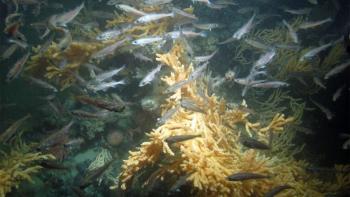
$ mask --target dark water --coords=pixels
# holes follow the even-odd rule
[[[156,53],[166,53],[169,49],[160,42],[139,46],[132,45],[130,41],[138,38],[133,34],[129,35],[121,34],[119,38],[131,36],[131,40],[111,54],[96,61],[89,56],[81,61],[82,53],[73,55],[66,59],[79,62],[78,69],[64,68],[74,61],[60,67],[62,60],[56,60],[63,54],[67,54],[74,42],[87,44],[85,49],[91,46],[106,46],[114,42],[95,40],[98,34],[114,27],[120,28],[121,23],[107,28],[108,21],[118,18],[123,12],[112,5],[108,5],[106,0],[86,0],[83,8],[77,16],[64,27],[53,27],[49,20],[55,14],[65,13],[81,5],[82,1],[39,1],[32,4],[25,0],[19,1],[18,12],[22,15],[14,18],[6,25],[5,20],[11,13],[15,13],[16,6],[9,0],[1,0],[0,5],[0,50],[2,54],[12,45],[11,41],[20,33],[25,36],[28,46],[24,49],[20,47],[7,59],[0,58],[0,131],[3,133],[18,120],[30,113],[31,117],[21,124],[7,141],[1,140],[1,151],[8,153],[13,149],[24,153],[41,151],[56,156],[55,164],[64,165],[64,170],[45,168],[31,175],[33,181],[21,180],[11,186],[12,191],[7,191],[5,196],[79,196],[83,189],[86,196],[175,196],[179,193],[170,193],[165,185],[172,185],[174,180],[170,178],[143,189],[138,181],[126,192],[108,189],[111,185],[115,185],[123,160],[129,157],[128,151],[133,150],[146,140],[146,133],[157,127],[157,120],[161,115],[161,106],[167,97],[162,92],[168,87],[159,79],[172,71],[163,68],[147,86],[139,87],[140,82],[158,63],[139,60],[134,54],[140,53],[154,60]],[[288,87],[266,89],[250,88],[244,98],[260,119],[266,121],[273,117],[264,117],[267,111],[292,115],[292,109],[286,99],[266,110],[263,106],[270,96],[279,91],[296,101],[305,104],[300,123],[294,127],[296,134],[292,142],[297,146],[305,145],[304,150],[294,156],[298,159],[306,160],[316,169],[332,169],[335,164],[350,164],[350,143],[346,150],[343,146],[344,142],[350,139],[350,96],[350,68],[325,81],[324,75],[339,64],[350,60],[350,52],[345,49],[350,46],[349,36],[350,22],[350,0],[321,0],[315,5],[306,0],[293,1],[265,0],[236,0],[237,5],[228,5],[221,9],[212,9],[203,2],[174,0],[170,3],[152,8],[147,8],[141,0],[118,0],[116,4],[126,4],[147,12],[168,13],[174,7],[182,9],[192,6],[194,15],[198,17],[201,23],[218,23],[224,27],[210,30],[193,29],[191,22],[181,26],[175,23],[159,34],[165,40],[170,38],[165,34],[171,31],[188,30],[205,33],[205,37],[185,38],[196,56],[205,56],[218,49],[202,78],[213,79],[207,83],[209,94],[214,94],[230,103],[240,104],[243,98],[241,94],[245,86],[237,84],[235,80],[249,75],[251,66],[265,52],[243,43],[246,38],[261,42],[278,51],[273,60],[267,63],[266,76],[255,78],[270,81],[282,81],[288,83]],[[281,28],[288,38],[288,32],[282,22],[283,19],[291,23],[299,17],[303,21],[318,21],[330,17],[331,21],[313,28],[302,30],[297,30],[299,51],[323,45],[341,38],[339,42],[323,50],[310,59],[311,70],[282,75],[283,63],[277,60],[282,55],[286,55],[288,50],[276,49],[277,44],[292,45],[291,41],[286,43],[259,35],[259,30]],[[65,50],[43,53],[48,62],[41,62],[35,67],[30,67],[34,56],[39,57],[38,52],[32,48],[43,45],[51,36],[56,44],[61,42],[65,37],[64,31],[68,31],[72,38]],[[89,171],[89,167],[100,153],[113,162],[107,170],[92,180],[88,187],[73,191],[85,179]],[[121,67],[126,64],[126,69],[104,82],[125,80],[125,84],[101,91],[94,91],[90,85],[96,82],[91,70],[97,75]],[[123,105],[126,109],[112,112],[79,101],[78,95]],[[251,18],[256,13],[252,29],[240,39],[223,45],[219,43],[229,38]],[[54,137],[55,144],[45,149],[40,149],[46,139],[71,121],[75,122],[68,133]],[[16,62],[29,51],[30,56],[14,80],[7,81],[7,75]],[[54,86],[58,91],[53,91],[35,83],[28,77],[33,77]],[[64,71],[62,76],[56,75],[52,78],[48,77],[48,65]],[[181,195],[189,196],[196,195],[189,184],[181,187]],[[325,67],[325,61],[335,47],[339,48],[338,56]],[[301,15],[286,13],[286,9],[305,9],[310,9],[309,13]],[[20,23],[17,33],[5,32],[5,28],[16,22]],[[318,102],[335,116],[330,120],[313,101]],[[99,117],[89,118],[74,114],[74,110],[80,110]],[[343,86],[342,94],[336,101],[332,101],[333,94]],[[4,156],[1,160],[0,170],[6,170],[6,160],[12,158]],[[318,77],[327,88],[320,88],[314,81],[314,77]],[[62,81],[69,77],[73,80],[66,87],[62,87]],[[350,185],[335,194],[340,196],[349,191]],[[217,0],[210,3],[217,5],[233,1],[229,0],[223,1]],[[225,78],[229,71],[235,71],[234,79]],[[51,33],[44,38],[39,38],[48,27]],[[224,81],[214,88],[214,78]],[[150,172],[135,174],[142,179]],[[94,65],[97,69],[88,69],[87,63]],[[42,164],[38,161],[34,161],[30,166]],[[151,172],[156,170],[157,166],[151,166]],[[19,141],[25,143],[28,147],[21,146]],[[84,78],[85,82],[80,82],[78,77]],[[116,94],[122,101],[115,98]],[[242,56],[237,55],[242,50]]]

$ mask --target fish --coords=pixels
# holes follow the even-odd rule
[[[334,116],[334,114],[328,109],[319,103],[315,101],[312,99],[310,99],[312,103],[318,107],[326,116],[328,120],[331,120]]]
[[[14,65],[9,71],[6,76],[6,82],[10,82],[19,76],[23,69],[24,65],[28,59],[30,55],[30,52],[27,53],[18,60],[17,61]]]
[[[212,29],[219,28],[223,28],[224,26],[224,25],[216,23],[193,23],[193,26],[199,29],[203,30],[207,30],[211,31]]]
[[[283,12],[285,12],[296,15],[302,15],[309,14],[311,12],[311,8],[294,9],[289,9],[287,8],[283,10],[285,11]]]
[[[313,82],[320,87],[324,89],[328,88],[321,82],[321,80],[317,77],[313,77]]]
[[[350,149],[350,135],[346,133],[340,133],[340,135],[338,135],[342,138],[344,138],[347,140],[343,143],[342,148],[343,150],[347,150]]]
[[[147,5],[157,6],[160,5],[170,3],[173,1],[171,0],[144,0],[144,3]]]
[[[2,144],[9,143],[9,141],[13,138],[16,133],[26,120],[27,120],[32,116],[29,114],[25,116],[11,124],[12,125],[5,130],[5,131],[0,134],[0,143]]]
[[[146,85],[151,83],[154,79],[156,74],[159,72],[160,72],[161,68],[162,68],[162,64],[159,64],[156,68],[151,71],[140,81],[139,86],[140,87],[142,87]]]
[[[147,14],[138,18],[135,22],[136,23],[141,24],[157,21],[164,18],[170,17],[174,17],[176,15],[173,13],[147,13]]]
[[[326,79],[326,80],[333,76],[342,72],[347,68],[350,66],[350,59],[345,62],[336,66],[329,71],[325,74],[324,79]]]
[[[180,9],[173,7],[172,9],[173,13],[183,17],[185,17],[192,20],[199,20],[197,19],[199,18],[194,15],[186,12]]]
[[[177,143],[193,139],[194,138],[200,137],[202,135],[197,134],[199,135],[178,135],[167,137],[165,140],[165,142],[169,145],[176,143]]]
[[[12,43],[13,43],[22,48],[25,49],[28,47],[28,43],[24,41],[22,41],[18,39],[9,39],[9,42]]]
[[[251,137],[246,136],[244,137],[240,137],[240,143],[245,146],[245,147],[254,149],[267,150],[271,148],[270,146],[266,144]]]
[[[82,180],[79,184],[79,188],[82,189],[86,188],[87,187],[93,183],[96,179],[103,175],[103,174],[111,165],[115,160],[116,159],[113,159],[107,162],[102,166],[87,173],[87,174]]]
[[[334,45],[334,42],[330,42],[330,43],[325,44],[318,47],[314,48],[307,52],[303,55],[300,57],[299,61],[302,61],[311,59],[316,55],[322,51],[325,50],[330,47]]]
[[[177,82],[170,86],[166,88],[164,92],[162,93],[166,94],[173,93],[177,91],[177,90],[181,88],[185,85],[189,83],[191,81],[186,80],[182,80],[178,82]]]
[[[174,107],[165,112],[164,113],[160,118],[157,118],[157,123],[158,125],[162,125],[166,123],[167,119],[168,120],[178,111],[179,107],[180,106],[175,106],[177,107]]]
[[[148,37],[137,39],[133,41],[132,42],[133,45],[137,45],[144,46],[148,44],[151,44],[155,42],[159,42],[163,40],[163,37],[159,36],[151,36],[149,37]]]
[[[39,149],[42,150],[46,150],[53,146],[57,145],[58,141],[58,139],[62,137],[67,135],[70,129],[74,123],[74,121],[70,121],[70,122],[58,131],[55,132],[42,140],[41,141],[39,145]]]
[[[276,50],[274,49],[272,49],[270,50],[264,54],[260,56],[260,57],[255,63],[253,67],[258,69],[259,68],[263,68],[264,66],[272,61],[276,54]]]
[[[179,191],[179,190],[181,187],[182,186],[186,184],[187,180],[187,178],[192,174],[188,174],[180,176],[178,180],[170,187],[168,194],[170,195],[172,193]]]
[[[287,28],[289,32],[289,34],[292,39],[294,43],[298,43],[299,42],[298,37],[296,32],[293,28],[286,20],[282,20],[283,23]]]
[[[201,37],[207,37],[207,33],[205,32],[195,32],[186,30],[182,30],[180,31],[176,31],[168,32],[164,35],[167,37],[167,36],[172,38],[173,39],[177,39],[181,37],[182,36],[192,38],[200,36]]]
[[[209,63],[208,61],[204,63],[203,64],[198,66],[190,75],[188,78],[188,81],[193,81],[200,77],[207,68]]]
[[[94,91],[95,92],[102,91],[106,91],[110,88],[114,88],[119,85],[125,85],[126,83],[126,81],[125,80],[121,80],[119,81],[114,81],[106,82],[95,85],[88,85],[88,88]]]
[[[289,84],[285,82],[279,81],[266,81],[268,82],[256,83],[252,84],[251,87],[256,88],[272,88],[287,87],[289,86]]]
[[[264,50],[268,50],[272,48],[264,44],[254,40],[249,39],[245,39],[244,41],[251,46],[252,46],[256,48]]]
[[[202,62],[206,62],[210,60],[218,51],[218,49],[217,49],[210,54],[211,55],[203,56],[198,56],[194,57],[194,61],[198,63]]]
[[[108,30],[103,32],[96,36],[96,40],[101,41],[105,41],[117,38],[118,36],[122,34],[122,31],[119,29],[110,29],[112,30]]]
[[[267,192],[264,196],[265,197],[273,197],[280,193],[281,192],[287,189],[293,189],[293,187],[287,184],[283,184],[285,185],[280,185],[273,188]]]
[[[238,173],[232,174],[226,177],[228,181],[242,181],[254,179],[254,180],[257,179],[261,179],[270,178],[270,176],[266,175],[259,174],[255,173],[247,172],[240,172]]]
[[[104,72],[100,74],[95,77],[95,81],[100,82],[106,81],[107,80],[118,74],[119,72],[125,69],[125,65],[124,65],[119,68],[114,69],[109,71]]]
[[[128,37],[126,38],[125,38],[114,43],[92,54],[91,57],[93,59],[100,59],[105,57],[105,56],[113,54],[117,48],[121,47],[126,42],[130,40],[130,38]]]
[[[64,36],[62,40],[60,40],[60,42],[58,44],[58,49],[61,51],[63,51],[69,47],[72,42],[72,38],[73,39],[71,34],[68,30],[64,30]]]
[[[341,95],[346,86],[345,83],[343,86],[339,87],[333,95],[332,97],[332,101],[335,102],[337,99],[338,101],[338,99]]]
[[[74,116],[76,116],[80,118],[93,119],[101,118],[106,116],[106,113],[92,113],[87,111],[81,110],[72,110],[71,113]]]
[[[64,27],[66,27],[68,23],[70,23],[80,12],[84,7],[84,2],[80,4],[80,5],[73,9],[67,12],[60,14],[56,15],[52,15],[49,20],[50,21],[49,23],[55,27],[59,26]]]
[[[139,52],[134,52],[133,55],[134,57],[142,61],[148,62],[152,62],[154,61],[150,58]]]
[[[81,103],[90,105],[94,106],[98,108],[104,109],[110,111],[117,112],[121,112],[125,109],[125,105],[115,102],[106,100],[104,99],[99,99],[86,96],[82,96],[84,95],[80,96],[76,96],[75,98]]]
[[[313,28],[324,24],[332,21],[332,18],[328,17],[330,18],[322,19],[324,20],[315,21],[311,21],[305,22],[301,24],[300,24],[298,28],[300,29],[304,29]]]
[[[7,59],[12,56],[17,49],[18,49],[18,45],[15,43],[13,44],[11,44],[2,54],[0,59]]]
[[[317,5],[318,4],[318,0],[308,0],[308,2],[314,5]]]
[[[148,14],[144,12],[136,9],[136,8],[130,6],[125,4],[119,4],[115,5],[115,7],[125,12],[133,14],[137,16],[144,16]]]
[[[200,107],[192,100],[188,98],[182,98],[180,102],[180,106],[185,109],[192,111],[201,113],[206,114],[206,111]]]
[[[44,88],[52,90],[54,92],[58,92],[58,89],[52,85],[47,82],[43,81],[44,80],[39,79],[29,76],[29,79],[36,84]]]
[[[218,43],[221,44],[225,44],[231,42],[235,40],[239,40],[243,38],[243,36],[250,32],[250,30],[251,30],[253,26],[253,22],[256,15],[255,12],[250,19],[249,19],[247,23],[246,23],[233,34],[232,38],[230,38],[225,41]]]

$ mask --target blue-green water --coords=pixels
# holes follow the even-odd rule
[[[155,60],[156,54],[165,54],[178,42],[185,43],[186,61],[193,64],[195,69],[204,64],[194,61],[202,56],[214,55],[207,58],[208,66],[194,81],[198,84],[204,84],[209,96],[214,95],[227,101],[227,110],[234,109],[244,100],[254,121],[267,124],[277,112],[298,118],[287,130],[295,138],[289,142],[296,148],[304,146],[304,150],[292,156],[297,160],[305,160],[310,163],[310,173],[323,180],[335,183],[330,174],[335,164],[349,164],[350,135],[349,100],[350,18],[350,2],[346,0],[318,0],[316,4],[311,0],[286,1],[270,0],[215,0],[205,2],[174,0],[164,4],[150,6],[144,0],[86,1],[19,0],[17,10],[14,1],[2,0],[0,4],[0,53],[0,115],[1,151],[5,153],[0,163],[0,170],[9,170],[6,161],[11,159],[11,150],[26,153],[53,154],[56,158],[53,163],[65,169],[55,169],[38,160],[24,165],[23,169],[30,166],[43,166],[40,171],[30,174],[32,182],[22,178],[11,182],[5,196],[73,196],[77,195],[96,196],[199,196],[191,183],[184,184],[174,193],[169,191],[177,179],[173,177],[142,187],[142,183],[157,169],[157,165],[150,165],[148,170],[136,174],[127,192],[120,189],[110,190],[110,186],[117,185],[122,163],[129,155],[129,150],[133,150],[148,139],[146,134],[159,126],[159,119],[169,94],[163,94],[169,86],[160,79],[173,71],[165,66],[154,75],[144,78],[160,64]],[[106,170],[90,180],[86,186],[81,186],[91,172],[91,165],[100,154],[105,159],[99,167],[108,166]],[[175,14],[141,24],[134,21],[150,13],[170,13]],[[93,58],[98,51],[125,38],[120,46],[98,58]],[[333,196],[349,196],[350,184],[329,193]],[[118,30],[118,35],[103,40],[96,38],[109,30]],[[139,39],[155,37],[159,40],[142,45],[134,43]],[[177,12],[172,8],[183,9],[193,7],[190,17]],[[343,63],[345,68],[327,79],[327,74]],[[307,53],[320,46],[326,46],[310,57],[302,58]],[[121,71],[103,79],[103,74],[125,66]],[[3,54],[11,47],[18,48],[6,59]],[[142,15],[121,7],[122,3],[138,10]],[[31,56],[22,64],[18,62],[29,51]],[[150,26],[154,28],[145,33],[137,28]],[[260,59],[269,52],[273,55],[270,60]],[[100,87],[115,82],[123,83],[110,87]],[[8,80],[14,67],[16,78]],[[15,122],[29,114],[29,118],[20,123]],[[63,128],[72,121],[73,125],[68,130]],[[138,85],[143,79],[149,82],[143,86]],[[224,195],[218,192],[206,194],[213,196]],[[243,33],[241,37],[235,37],[240,29]],[[124,107],[114,111],[111,106]],[[306,22],[321,22],[307,26]],[[171,31],[177,31],[177,36],[171,36]],[[284,24],[283,19],[290,25],[291,30]],[[27,45],[23,48],[14,42]],[[10,130],[15,131],[9,135],[5,133]],[[58,50],[57,44],[65,46]],[[271,149],[266,155],[275,153]],[[265,61],[258,66],[258,60]],[[298,40],[292,38],[294,32]],[[47,43],[48,47],[39,51]],[[46,29],[50,32],[43,36]],[[19,126],[14,130],[11,125]]]

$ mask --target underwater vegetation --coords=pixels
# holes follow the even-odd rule
[[[238,107],[233,109],[227,109],[225,100],[218,98],[214,95],[210,96],[206,94],[199,97],[197,88],[194,82],[180,88],[169,97],[162,106],[162,114],[172,109],[177,108],[176,113],[163,124],[147,134],[148,140],[144,142],[134,151],[130,151],[128,159],[124,161],[119,179],[119,186],[124,190],[128,190],[133,179],[144,179],[136,181],[143,182],[146,187],[155,187],[156,182],[162,182],[166,178],[174,182],[166,181],[169,189],[176,184],[178,188],[185,185],[191,185],[191,193],[197,196],[229,196],[233,194],[240,196],[248,196],[255,195],[262,196],[274,188],[282,184],[287,184],[293,189],[287,190],[283,193],[288,196],[323,196],[326,192],[331,192],[336,189],[349,187],[349,175],[338,173],[337,184],[324,183],[316,177],[311,176],[306,172],[307,162],[302,160],[298,160],[292,156],[293,149],[288,150],[284,147],[290,147],[291,141],[275,141],[283,138],[278,137],[271,142],[283,150],[282,154],[273,155],[264,153],[264,151],[246,148],[239,143],[242,136],[247,135],[266,142],[271,134],[278,136],[290,132],[287,125],[294,121],[293,117],[286,117],[282,114],[276,114],[269,123],[263,125],[258,121],[251,122],[251,115]],[[181,44],[177,43],[168,54],[157,54],[157,60],[170,67],[172,71],[169,75],[162,77],[162,80],[170,86],[188,77],[193,69],[193,65],[182,60],[183,55],[185,52]],[[238,181],[230,181],[228,177],[236,173],[249,173],[263,174],[269,178]],[[179,101],[185,98],[193,100],[198,106],[206,108],[205,113],[191,111],[177,106]],[[169,143],[170,139],[183,136],[197,136],[186,140]],[[148,171],[148,177],[143,177],[142,171]],[[180,186],[177,181],[186,177]],[[141,177],[136,175],[141,173]]]

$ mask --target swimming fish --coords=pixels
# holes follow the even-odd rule
[[[99,74],[95,77],[95,81],[100,82],[102,82],[111,78],[116,75],[121,71],[125,69],[125,65],[124,65],[119,68],[114,69],[109,71],[104,72],[100,74]]]
[[[164,113],[161,117],[157,119],[157,124],[160,125],[166,124],[164,123],[168,120],[178,111],[179,107],[180,106],[176,106],[176,107],[170,109]]]
[[[340,64],[337,66],[333,68],[325,74],[324,79],[328,79],[333,76],[340,73],[350,66],[350,60],[349,60],[345,62],[341,64]]]
[[[161,70],[162,66],[162,64],[159,64],[156,68],[151,71],[140,81],[139,86],[140,87],[142,87],[146,85],[151,83],[154,79],[157,73]]]
[[[210,60],[218,51],[218,49],[217,49],[210,54],[211,55],[203,56],[198,56],[194,57],[194,61],[198,63],[202,62],[206,62]]]
[[[298,28],[300,29],[304,29],[313,28],[332,21],[332,17],[331,19],[330,17],[319,21],[311,21],[305,22],[301,24],[300,24]]]
[[[125,12],[133,14],[137,16],[143,16],[148,14],[144,12],[136,9],[137,8],[132,7],[128,5],[122,4],[118,4],[116,5],[115,6],[115,7],[120,9],[124,11]]]
[[[241,144],[248,148],[264,150],[265,150],[272,148],[268,145],[262,142],[257,140],[254,138],[246,136],[242,137],[240,137],[240,140]]]
[[[29,114],[25,116],[11,124],[12,125],[5,130],[5,131],[0,134],[0,143],[3,144],[7,143],[14,137],[16,133],[26,120],[30,118],[32,116]]]
[[[55,92],[58,92],[57,88],[47,82],[40,79],[39,79],[29,76],[29,79],[36,84],[44,88],[49,89]]]
[[[335,93],[334,93],[332,97],[332,101],[335,102],[337,99],[338,101],[338,99],[341,95],[346,86],[345,84],[343,85],[337,89]]]
[[[336,42],[332,42],[325,44],[318,47],[312,49],[306,53],[302,56],[300,57],[299,61],[303,61],[306,60],[311,59],[316,55],[322,51],[334,45],[335,43]]]
[[[294,43],[298,43],[299,41],[298,42],[298,37],[296,32],[293,28],[287,21],[284,20],[282,21],[283,23],[287,28],[289,32],[289,34],[292,39]]]
[[[21,57],[14,65],[9,71],[6,76],[6,82],[10,82],[19,76],[20,73],[22,72],[24,65],[29,57],[30,56],[30,52],[28,52],[28,53]]]
[[[254,40],[248,39],[243,40],[248,44],[256,48],[264,50],[268,50],[272,48],[260,42]]]
[[[206,113],[205,110],[200,107],[192,100],[188,98],[182,98],[180,102],[180,106],[185,109],[192,111],[201,113],[205,114]]]
[[[247,172],[238,172],[240,173],[236,173],[228,176],[227,179],[229,181],[242,181],[254,179],[259,179],[270,178],[270,176],[266,175],[259,174],[255,173]]]
[[[81,4],[72,10],[69,11],[61,14],[56,15],[52,15],[49,20],[49,23],[55,27],[59,26],[64,27],[66,27],[68,23],[72,21],[80,12],[84,7],[84,3]]]
[[[240,40],[245,34],[249,33],[253,26],[253,21],[256,15],[255,12],[250,19],[249,19],[247,23],[246,23],[233,34],[232,38],[229,38],[228,40],[218,43],[221,44],[225,44],[231,42],[235,40]]]
[[[171,0],[144,0],[144,3],[147,5],[157,6],[160,5],[170,3],[173,1]]]
[[[293,189],[293,187],[287,184],[283,185],[280,185],[273,188],[267,192],[264,196],[265,197],[273,197],[283,191],[287,189]]]
[[[276,50],[274,49],[272,49],[270,50],[264,54],[260,56],[260,57],[255,63],[253,67],[257,69],[265,67],[265,65],[271,62],[275,56],[276,54]]]
[[[328,88],[321,82],[321,80],[317,77],[313,77],[313,82],[320,87],[324,89]]]
[[[202,135],[174,135],[176,136],[171,136],[165,139],[165,143],[166,142],[170,145],[176,143],[185,141],[190,140],[197,137],[199,137]]]
[[[110,88],[114,88],[119,85],[125,85],[126,83],[127,82],[123,79],[124,80],[116,81],[112,80],[112,81],[100,83],[98,84],[92,84],[88,85],[88,88],[95,92],[102,91],[106,91]]]
[[[91,55],[91,58],[96,59],[100,59],[105,57],[105,56],[113,54],[117,48],[121,47],[124,43],[130,40],[130,38],[128,37],[125,38],[116,42],[115,43],[108,46],[96,52]]]
[[[298,15],[302,15],[309,14],[311,10],[311,8],[294,9],[289,9],[287,8],[283,10],[286,12],[292,14]]]
[[[112,30],[108,30],[103,32],[96,36],[96,40],[103,41],[105,41],[117,38],[118,36],[122,34],[122,31],[119,29],[110,29]]]
[[[17,50],[18,46],[15,42],[14,44],[12,44],[5,50],[1,56],[0,60],[1,59],[7,59],[13,55],[16,50]]]
[[[211,31],[211,30],[216,28],[220,28],[224,27],[224,25],[216,23],[193,23],[193,26],[199,29],[203,30],[207,30]]]
[[[117,112],[121,112],[125,109],[125,105],[115,102],[110,101],[103,99],[99,99],[86,96],[76,96],[76,99],[80,102],[84,104],[86,104],[94,106],[99,108],[108,110],[109,111]]]
[[[159,36],[149,36],[151,37],[140,38],[131,42],[133,43],[131,44],[135,45],[146,46],[144,45],[150,44],[156,42],[162,41],[163,39],[163,37]]]
[[[266,81],[268,82],[256,83],[252,84],[251,87],[258,88],[274,88],[285,87],[289,86],[289,84],[285,82],[279,81]]]
[[[190,75],[188,78],[188,81],[193,81],[200,77],[207,68],[209,63],[208,61],[204,63],[203,64],[198,66]]]
[[[165,89],[164,94],[174,93],[175,92],[179,89],[183,87],[185,85],[191,82],[187,80],[182,80],[178,82],[177,82],[170,86]]]
[[[147,23],[157,21],[164,18],[169,17],[173,17],[175,16],[174,13],[149,13],[145,15],[138,18],[135,22],[138,23]]]
[[[310,99],[312,103],[314,103],[326,116],[328,120],[331,120],[334,116],[334,114],[328,109],[319,103],[315,101],[312,99]]]

